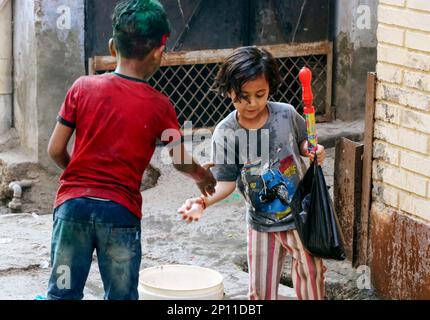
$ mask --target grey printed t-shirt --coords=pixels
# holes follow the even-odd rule
[[[259,130],[251,130],[241,127],[237,119],[237,110],[230,113],[216,128],[212,137],[212,150],[211,159],[215,166],[212,171],[217,181],[236,181],[239,190],[246,200],[247,208],[247,222],[255,230],[262,232],[276,232],[294,229],[295,226],[289,205],[279,212],[275,206],[269,206],[261,201],[259,194],[264,185],[261,176],[269,167],[278,169],[287,179],[288,199],[291,200],[297,186],[304,174],[306,166],[300,155],[299,146],[302,141],[306,139],[306,123],[302,116],[290,105],[282,103],[268,102],[269,115],[268,122]]]

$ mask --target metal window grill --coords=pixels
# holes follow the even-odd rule
[[[194,65],[183,65],[163,67],[148,81],[152,86],[169,97],[176,109],[178,119],[181,124],[187,121],[191,121],[194,128],[211,127],[215,126],[234,109],[229,99],[220,96],[211,90],[212,85],[218,69],[218,64],[196,64]]]
[[[184,52],[174,52],[167,54],[162,66],[149,80],[149,84],[169,97],[176,109],[179,122],[192,121],[193,128],[214,127],[234,109],[230,99],[221,97],[211,90],[214,79],[218,70],[218,66],[231,51],[229,48],[224,50],[215,50]],[[318,121],[331,121],[331,66],[332,60],[331,56],[332,48],[330,42],[296,45],[282,45],[266,47],[277,59],[283,81],[278,91],[270,100],[289,103],[302,113],[301,98],[301,88],[298,76],[300,69],[305,65],[313,71],[313,84],[314,102]],[[91,62],[95,72],[114,69],[113,61],[106,61],[107,57],[98,57],[102,58]]]
[[[312,56],[290,57],[277,59],[278,64],[283,81],[277,93],[273,97],[273,101],[277,101],[289,103],[295,107],[300,113],[303,113],[302,98],[302,90],[298,75],[302,67],[306,66],[311,69],[313,76],[312,86],[314,97],[314,105],[316,109],[316,114],[322,116],[326,114],[327,92],[327,55],[310,55]]]

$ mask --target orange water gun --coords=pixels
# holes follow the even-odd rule
[[[315,109],[313,105],[313,95],[311,86],[312,78],[312,73],[310,69],[304,66],[299,73],[299,77],[302,87],[302,99],[304,107],[304,115],[306,122],[307,133],[308,147],[308,151],[310,152],[314,151],[315,153],[317,149],[317,139],[316,128],[315,113]]]

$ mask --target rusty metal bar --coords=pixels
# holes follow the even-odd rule
[[[88,74],[90,75],[94,75],[96,74],[95,63],[94,58],[89,58],[88,61]]]
[[[161,66],[191,65],[196,64],[204,64],[219,63],[225,60],[226,57],[232,53],[234,49],[221,49],[217,50],[184,51],[176,52],[169,52],[164,54]],[[271,52],[275,58],[296,57],[314,55],[325,55],[332,54],[332,42],[323,41],[325,42],[320,42],[296,44],[284,44],[260,47],[265,48]],[[94,56],[94,66],[95,72],[99,71],[114,70],[116,67],[116,59],[111,56]]]
[[[175,106],[180,122],[187,121],[192,121],[196,127],[213,127],[224,117],[231,112],[233,108],[229,100],[215,95],[210,88],[217,72],[217,65],[232,53],[234,49],[223,49],[221,50],[208,50],[181,52],[169,52],[164,55],[161,67],[148,81],[150,85],[167,95]],[[298,107],[300,106],[300,85],[297,80],[298,71],[305,65],[314,71],[315,106],[317,110],[317,122],[326,122],[331,120],[332,56],[332,42],[319,42],[315,43],[296,44],[290,45],[285,44],[268,46],[262,46],[273,54],[279,65],[280,71],[284,81],[278,91],[272,98],[276,101],[286,102]],[[89,60],[89,73],[94,74],[114,70],[116,66],[116,59],[108,56],[96,56]]]
[[[344,244],[347,257],[355,266],[357,259],[357,241],[360,228],[359,219],[361,204],[362,158],[364,147],[362,144],[357,143],[345,138],[340,138],[336,144],[334,178],[334,208],[337,215],[344,239]]]
[[[111,56],[95,56],[89,60],[92,60],[92,64],[93,68],[92,67],[93,74],[95,74],[99,71],[106,71],[115,70],[117,65],[116,58]]]
[[[334,44],[330,43],[330,47],[328,52],[327,55],[327,72],[326,76],[327,80],[326,87],[326,99],[325,114],[326,122],[328,122],[332,121],[333,117],[332,106],[332,93],[333,71],[333,45]]]
[[[360,223],[361,227],[358,242],[359,246],[358,259],[358,263],[362,265],[368,265],[369,248],[370,216],[372,181],[373,140],[376,93],[376,85],[377,79],[375,73],[368,73],[367,80],[366,105],[365,114],[364,146],[363,163],[362,193],[361,206]]]

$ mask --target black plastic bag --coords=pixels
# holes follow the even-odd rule
[[[346,256],[343,245],[342,236],[337,218],[333,209],[333,204],[329,194],[321,167],[320,167],[315,160],[306,173],[302,181],[301,181],[293,198],[291,204],[294,219],[298,233],[304,246],[308,252],[317,257],[336,260],[344,260]]]

